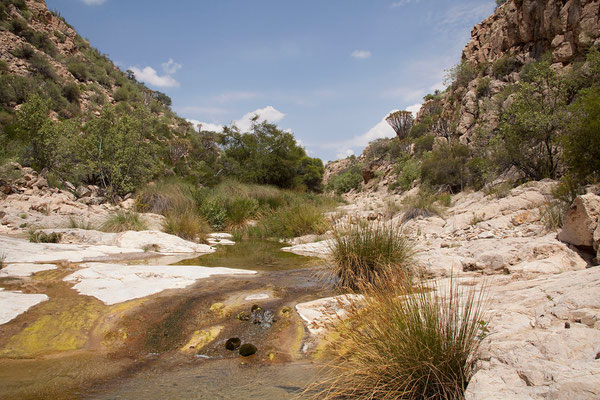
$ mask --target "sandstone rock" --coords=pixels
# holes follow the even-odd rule
[[[561,241],[577,246],[590,247],[594,247],[594,233],[597,228],[600,215],[600,196],[590,193],[577,197],[570,208],[562,230],[558,236]]]

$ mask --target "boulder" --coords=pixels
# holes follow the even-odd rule
[[[594,247],[594,233],[597,229],[598,225],[598,219],[600,216],[600,196],[591,193],[577,197],[569,209],[567,217],[562,230],[559,234],[558,239],[564,242],[576,246],[587,247],[591,248]]]
[[[257,351],[257,347],[252,344],[248,343],[246,343],[239,348],[239,354],[244,357],[247,357],[252,355],[256,353]]]

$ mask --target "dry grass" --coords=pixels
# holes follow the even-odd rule
[[[470,286],[466,289],[451,279],[448,285],[430,285],[422,281],[415,285],[402,281],[385,279],[381,284],[363,286],[364,298],[355,298],[344,305],[348,319],[337,321],[336,330],[339,338],[330,346],[335,358],[325,368],[319,380],[308,387],[304,394],[314,400],[352,399],[363,400],[421,399],[442,400],[461,400],[474,369],[475,355],[481,340],[487,333],[487,325],[484,320],[485,290]]]

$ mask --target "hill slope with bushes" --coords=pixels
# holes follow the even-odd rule
[[[58,12],[48,10],[43,0],[1,0],[0,5],[0,164],[14,160],[43,174],[53,186],[88,185],[98,186],[114,199],[136,190],[152,180],[173,176],[183,177],[194,184],[215,185],[225,177],[232,177],[247,183],[270,184],[285,188],[320,190],[323,167],[321,160],[308,157],[304,149],[297,144],[292,134],[267,123],[254,123],[250,133],[241,133],[234,127],[230,127],[222,134],[203,131],[197,132],[192,125],[171,111],[171,99],[163,93],[150,89],[136,79],[131,71],[123,72],[106,56],[94,48],[73,29]],[[264,149],[276,149],[270,153]]]

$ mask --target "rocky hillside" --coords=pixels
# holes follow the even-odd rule
[[[0,3],[0,95],[3,117],[0,123],[4,127],[11,121],[10,116],[26,99],[29,94],[37,92],[52,100],[52,106],[57,118],[68,118],[89,112],[97,112],[104,105],[127,101],[139,101],[145,96],[151,99],[148,104],[156,114],[167,114],[174,124],[185,123],[168,110],[172,100],[162,93],[150,90],[141,83],[137,82],[133,76],[122,71],[107,57],[94,48],[84,39],[58,13],[48,10],[44,0],[5,0]]]
[[[329,188],[341,193],[354,189],[375,190],[381,188],[409,190],[416,182],[426,183],[439,189],[454,192],[470,187],[478,190],[494,182],[502,175],[513,181],[538,180],[545,178],[558,179],[565,175],[578,180],[578,185],[594,182],[600,168],[597,164],[581,160],[598,159],[591,149],[597,147],[593,143],[593,110],[599,106],[600,78],[600,2],[584,0],[509,0],[498,6],[492,15],[473,28],[472,37],[463,50],[461,62],[448,72],[449,85],[445,91],[428,95],[408,134],[394,139],[380,139],[369,144],[361,156],[329,163],[325,175]]]
[[[472,142],[476,133],[482,129],[490,131],[497,127],[501,113],[507,108],[511,85],[519,81],[521,67],[550,53],[554,69],[569,69],[576,63],[584,60],[587,50],[592,46],[598,47],[600,43],[600,2],[589,0],[509,0],[497,8],[492,15],[473,28],[470,40],[463,50],[461,63],[454,71],[454,82],[447,91],[436,96],[429,96],[417,119],[417,123],[428,124],[427,128],[438,136],[456,136],[464,143]]]

